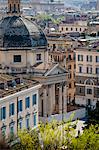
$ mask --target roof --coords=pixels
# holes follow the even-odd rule
[[[15,16],[10,16],[3,18],[0,22],[0,47],[6,48],[13,47],[36,47],[47,46],[47,41],[45,36],[41,29],[34,23],[26,18],[25,17]]]
[[[19,76],[13,76],[4,74],[0,74],[0,99],[2,98],[16,93],[22,91],[36,86],[40,84],[39,83],[38,81],[31,80],[26,78],[21,75],[22,76],[17,75]]]
[[[35,68],[34,66],[34,74],[38,74],[38,76],[42,76],[42,75],[46,77],[49,76],[50,73],[57,68],[61,71],[59,71],[60,73],[55,72],[53,75],[57,75],[64,74],[68,73],[67,70],[64,70],[66,69],[57,63],[40,63],[42,64],[38,64]]]

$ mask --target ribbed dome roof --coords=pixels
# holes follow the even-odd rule
[[[13,47],[13,48],[16,47],[38,47],[45,46],[47,45],[47,41],[45,36],[41,29],[36,26],[33,22],[23,17],[14,16],[10,16],[5,18],[0,21],[0,47],[8,48]]]

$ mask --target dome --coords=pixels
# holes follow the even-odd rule
[[[5,18],[0,21],[0,47],[6,48],[25,47],[38,47],[47,46],[47,41],[45,36],[41,29],[35,24],[31,21],[23,17],[14,16],[10,16]]]

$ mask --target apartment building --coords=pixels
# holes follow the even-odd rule
[[[94,48],[94,46],[90,47],[81,47],[77,49],[76,48],[75,54],[76,52],[76,100],[76,104],[83,105],[87,107],[87,106],[93,109],[97,106],[96,105],[97,101],[99,101],[99,47]]]
[[[72,23],[63,23],[59,25],[59,32],[64,33],[69,33],[67,34],[74,33],[76,34],[77,33],[81,34],[83,32],[87,29],[87,21],[76,21]]]
[[[39,83],[27,80],[25,79],[24,81],[22,78],[5,75],[1,74],[3,75],[0,75],[0,131],[2,135],[7,137],[8,136],[11,134],[15,134],[16,135],[18,130],[21,129],[25,129],[34,128],[38,126],[38,104],[39,98],[38,91],[41,86]]]
[[[68,75],[67,82],[68,87],[67,92],[67,98],[66,96],[67,101],[69,104],[73,102],[75,99],[75,70],[76,64],[75,60],[74,47],[75,47],[79,44],[77,42],[70,38],[68,38],[63,34],[53,34],[55,33],[47,35],[48,42],[49,56],[49,61],[53,62],[57,62],[58,63],[64,67],[65,67],[66,71],[67,69],[69,73]]]

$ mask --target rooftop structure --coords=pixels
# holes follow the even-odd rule
[[[2,98],[16,93],[22,91],[26,89],[28,89],[34,86],[35,85],[39,84],[39,82],[30,80],[22,77],[22,74],[19,78],[19,76],[13,76],[4,74],[0,74],[0,98]]]

